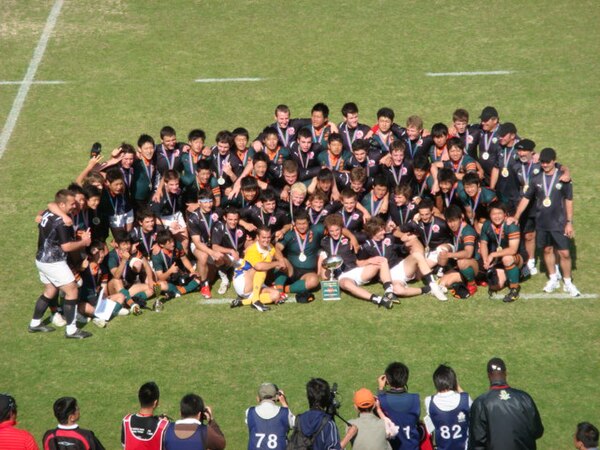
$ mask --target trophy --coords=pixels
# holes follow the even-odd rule
[[[325,269],[329,270],[330,275],[328,280],[321,281],[321,286],[323,298],[324,301],[334,301],[341,300],[339,283],[334,277],[334,271],[343,265],[343,259],[337,255],[333,255],[323,261],[322,265]]]

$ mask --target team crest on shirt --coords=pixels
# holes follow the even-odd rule
[[[271,216],[269,220],[269,224],[271,225],[275,224],[277,219],[275,218],[277,217]]]
[[[390,238],[385,238],[383,242],[384,247],[385,246],[389,246],[391,243],[391,242]]]
[[[535,168],[533,171],[534,175],[537,175],[540,171],[540,169],[539,168]]]
[[[312,152],[308,152],[310,153],[308,154],[310,159],[314,158],[314,152],[310,151]]]
[[[459,423],[467,421],[466,420],[466,415],[461,411],[457,416],[457,420]]]
[[[211,215],[211,220],[216,221],[218,220],[218,216],[219,217],[217,213],[216,212]]]
[[[505,401],[509,400],[511,397],[509,393],[505,390],[504,389],[500,391],[499,395],[499,399]]]
[[[343,245],[347,245],[349,241],[348,240],[347,238],[342,238],[341,240],[341,244]]]
[[[288,136],[293,135],[295,132],[295,128],[290,126],[290,127],[287,128],[287,132]]]
[[[413,210],[415,208],[415,204],[413,203],[410,203],[410,205],[409,203],[407,207],[409,210]]]
[[[473,143],[473,136],[469,135],[468,137],[467,135],[467,143],[469,144]]]
[[[436,224],[435,223],[432,227],[433,232],[438,232],[440,231],[440,227]]]
[[[353,213],[352,215],[352,219],[355,220],[357,220],[359,218],[359,214],[357,213]]]
[[[417,142],[417,146],[421,146],[423,143],[423,141],[421,137]]]
[[[238,238],[241,237],[242,237],[243,233],[244,232],[240,229],[238,229],[236,233],[236,234]]]
[[[495,136],[492,140],[492,143],[496,144],[498,141],[498,140]]]
[[[370,167],[374,167],[375,165],[375,161],[373,160],[368,160],[368,166]]]
[[[403,165],[401,172],[404,175],[408,174],[407,173],[407,168],[404,166]]]
[[[354,135],[354,138],[357,139],[361,139],[364,135],[363,131],[359,130],[357,130]]]
[[[562,187],[562,182],[561,184],[560,182],[555,185],[555,186],[557,190],[560,190]]]

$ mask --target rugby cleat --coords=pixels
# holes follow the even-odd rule
[[[65,338],[70,339],[83,339],[88,338],[92,336],[92,333],[85,331],[86,330],[76,329],[78,330],[71,334],[65,333]]]
[[[234,308],[243,306],[242,299],[241,297],[236,297],[238,298],[233,299],[231,303],[230,304],[230,308]]]
[[[561,283],[557,280],[559,279],[554,279],[550,278],[545,285],[543,289],[543,291],[547,293],[551,293],[558,289]]]
[[[581,294],[579,290],[577,289],[575,285],[571,283],[571,284],[568,285],[566,284],[563,285],[563,291],[567,293],[573,297],[577,297],[581,296]]]
[[[437,298],[438,300],[443,301],[448,301],[447,297],[444,293],[440,285],[435,282],[433,282],[429,284],[429,285],[431,289],[430,294]]]
[[[269,307],[265,305],[259,300],[256,300],[258,301],[253,302],[251,306],[255,309],[260,312],[265,312],[271,309]]]
[[[226,278],[221,278],[221,282],[217,292],[218,292],[219,295],[224,295],[227,291],[229,287],[229,280],[225,277]]]
[[[208,284],[204,284],[201,288],[200,290],[200,294],[206,299],[210,299],[211,297],[211,290],[209,285]]]
[[[33,326],[29,325],[28,328],[28,332],[31,333],[37,333],[39,332],[44,333],[51,332],[55,331],[55,328],[46,325],[40,324],[41,325]]]
[[[513,302],[519,299],[520,287],[519,285],[518,287],[514,288],[510,288],[508,293],[507,293],[503,299],[503,302],[508,303]]]
[[[107,325],[106,321],[102,319],[98,318],[93,318],[92,321],[93,324],[100,328],[105,328]]]
[[[67,325],[67,323],[63,316],[59,313],[58,312],[53,314],[52,319],[52,324],[57,327],[63,327]]]

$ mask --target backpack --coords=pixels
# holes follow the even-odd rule
[[[301,430],[300,423],[300,416],[296,417],[296,421],[294,427],[287,446],[287,450],[313,450],[313,443],[316,438],[321,432],[325,426],[329,421],[329,416],[325,415],[322,419],[320,424],[316,431],[312,435],[308,436],[304,434]]]

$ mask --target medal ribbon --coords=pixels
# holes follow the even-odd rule
[[[336,241],[337,243],[338,244],[334,247],[333,241],[335,240],[331,237],[330,238],[330,244],[331,256],[336,256],[340,245],[341,243],[341,238]]]
[[[304,254],[304,251],[306,247],[308,240],[308,231],[302,241],[300,235],[297,231],[297,230],[294,229],[295,236],[300,250],[300,254]]]
[[[313,219],[313,210],[311,207],[308,212],[310,219],[312,225],[316,225],[318,223],[324,212],[324,210],[321,211],[316,218],[317,219]]]
[[[504,233],[504,221],[501,225],[500,229],[500,233],[497,233],[495,228],[493,225],[492,227],[495,237],[497,245],[497,247],[501,247],[503,245],[501,245]]]
[[[378,200],[374,202],[374,195],[375,194],[371,193],[370,200],[370,211],[372,216],[376,216],[378,214],[381,207],[382,201],[383,199]]]
[[[461,224],[457,234],[454,237],[454,250],[457,251],[458,251],[458,245],[460,241],[461,234],[465,225],[464,221],[463,223],[462,221]]]
[[[206,217],[202,211],[200,211],[201,219],[204,224],[205,228],[206,228],[207,234],[209,237],[209,239],[211,235],[212,221],[212,214],[209,214],[209,217],[207,221]]]
[[[238,240],[237,231],[238,230],[234,229],[233,236],[226,224],[225,226],[225,230],[229,238],[229,239],[233,246],[234,244],[234,248],[237,252],[238,248]],[[235,235],[235,239],[234,237]]]
[[[169,170],[172,170],[174,165],[175,153],[175,151],[171,152],[171,154],[172,155],[168,156],[166,151],[164,147],[165,146],[161,144],[161,150],[163,155],[167,161],[168,166]]]
[[[547,198],[549,198],[556,178],[558,174],[558,170],[554,169],[554,173],[552,177],[549,185],[546,184],[546,175],[544,172],[543,177],[543,186],[546,199]]]
[[[485,132],[484,135],[484,149],[487,153],[489,149],[489,148],[496,133],[497,129],[497,128],[488,136]]]
[[[342,212],[342,216],[345,229],[346,227],[347,229],[349,225],[352,221],[353,219],[353,215],[351,212],[349,215],[348,220],[346,220],[346,212],[344,209]]]
[[[153,244],[154,239],[153,236],[154,233],[151,232],[148,241],[146,239],[146,234],[140,227],[140,232],[142,240],[142,242],[146,250],[149,257],[152,255],[151,249]]]
[[[391,166],[390,168],[395,181],[395,184],[398,185],[400,184],[403,174],[402,175],[403,164],[401,164],[398,176],[396,175],[395,166]]]
[[[503,158],[503,166],[504,168],[508,168],[508,163],[510,160],[514,151],[514,146],[515,148],[514,144],[513,146],[509,152],[505,151],[508,149],[504,149]]]
[[[281,141],[284,147],[288,147],[289,143],[288,129],[286,127],[285,131],[285,135],[281,130],[281,129],[278,124],[276,127]]]

